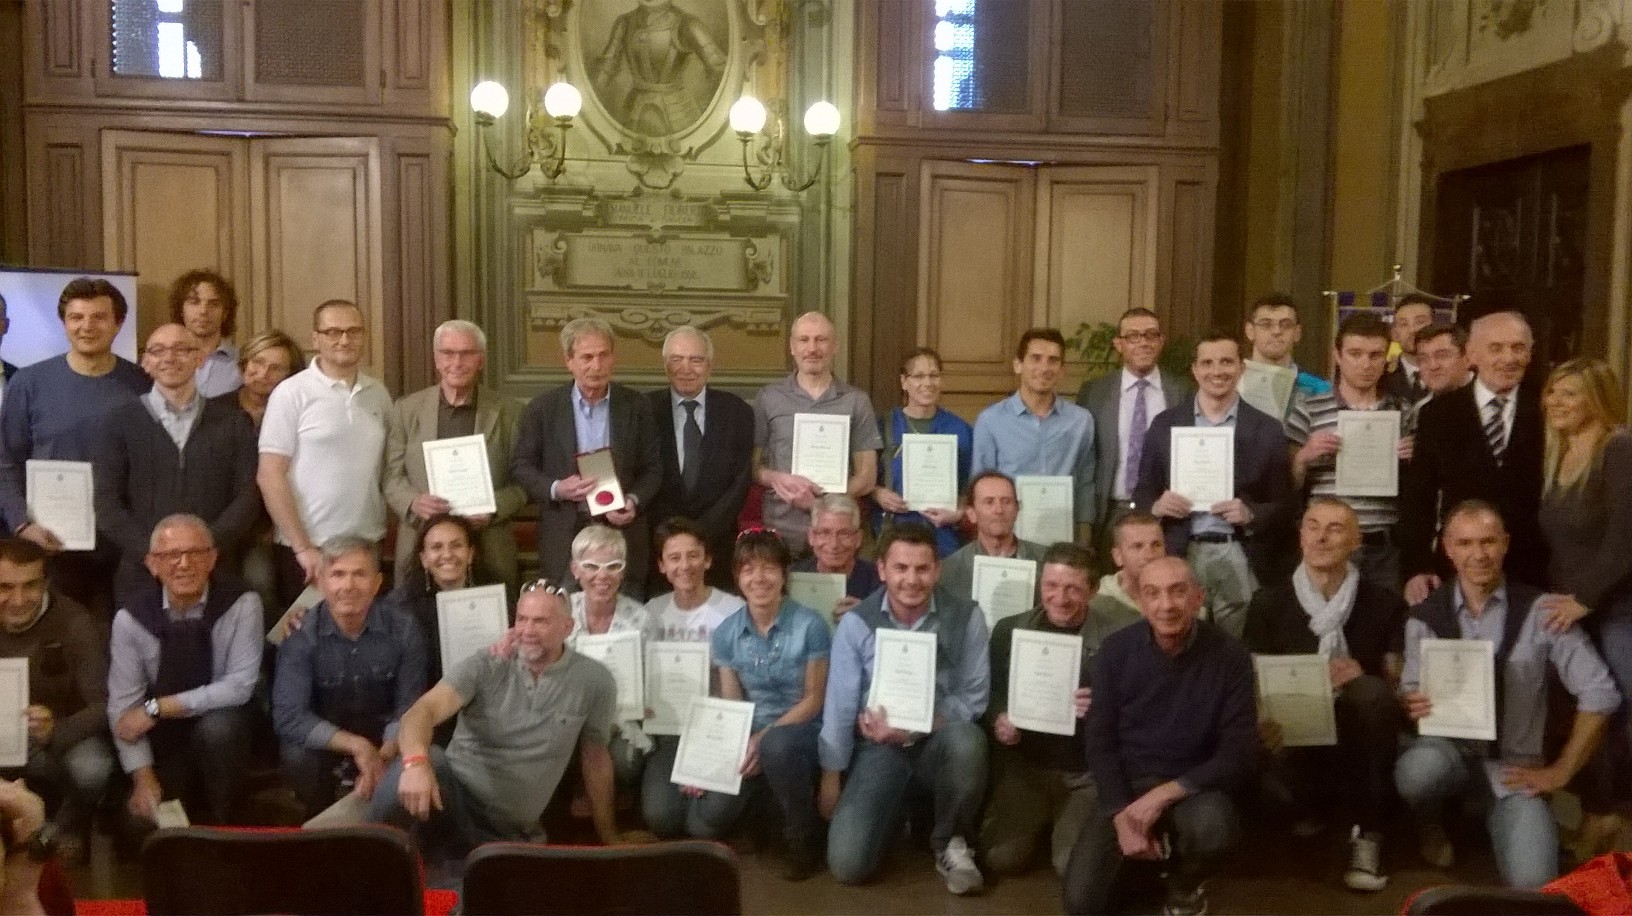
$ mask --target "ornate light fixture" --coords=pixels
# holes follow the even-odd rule
[[[470,103],[477,123],[482,129],[483,146],[489,168],[511,181],[521,178],[536,164],[548,180],[554,181],[564,172],[567,146],[567,135],[582,107],[582,96],[577,88],[566,82],[555,83],[545,91],[542,101],[545,118],[530,107],[526,115],[526,151],[509,169],[500,164],[494,156],[489,138],[489,130],[508,109],[509,102],[508,93],[502,85],[493,81],[482,81],[471,90]]]
[[[768,117],[765,105],[753,97],[744,95],[729,110],[729,122],[742,144],[742,163],[746,183],[756,191],[765,191],[777,175],[788,190],[798,192],[808,189],[819,179],[832,138],[837,133],[840,123],[840,113],[832,103],[820,100],[809,107],[804,116],[804,128],[815,148],[815,166],[807,179],[800,181],[791,177],[788,164],[788,130],[779,118],[775,128],[758,150],[754,149],[756,136],[762,135]],[[756,176],[754,165],[760,163],[761,170]]]

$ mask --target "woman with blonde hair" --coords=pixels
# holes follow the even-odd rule
[[[273,329],[256,335],[242,348],[239,360],[243,383],[235,392],[238,404],[250,417],[255,427],[259,430],[271,391],[292,374],[304,368],[305,361],[303,352],[293,339],[281,330]]]

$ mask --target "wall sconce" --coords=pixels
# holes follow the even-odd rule
[[[775,176],[779,176],[784,187],[796,193],[808,189],[818,180],[827,156],[827,149],[840,124],[840,114],[836,106],[826,101],[818,101],[809,107],[804,116],[804,127],[815,147],[816,163],[808,179],[801,182],[792,178],[787,168],[788,132],[780,121],[772,135],[757,152],[752,149],[755,137],[763,131],[767,118],[766,107],[754,97],[744,95],[729,110],[729,122],[742,144],[742,161],[746,183],[755,191],[766,191]],[[754,159],[764,164],[763,170],[756,176],[753,166]]]
[[[582,96],[577,88],[566,82],[555,83],[545,91],[542,102],[546,119],[530,108],[526,116],[526,152],[509,168],[502,166],[494,157],[489,138],[489,130],[508,109],[508,93],[502,85],[493,81],[482,81],[471,90],[470,103],[477,123],[482,129],[482,142],[489,168],[512,182],[525,175],[536,164],[548,180],[553,181],[564,172],[567,143],[567,133],[582,107]]]

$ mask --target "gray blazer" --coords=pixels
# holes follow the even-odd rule
[[[1084,384],[1078,392],[1077,403],[1091,412],[1095,423],[1097,456],[1095,478],[1095,488],[1102,511],[1101,523],[1108,520],[1115,509],[1111,499],[1119,455],[1119,417],[1122,370],[1120,366],[1111,372]],[[1156,372],[1166,405],[1170,409],[1194,395],[1194,386],[1190,379],[1176,377],[1157,368]],[[1158,411],[1151,411],[1149,419],[1154,420]]]
[[[517,551],[511,519],[527,504],[524,488],[511,480],[510,466],[521,409],[514,401],[484,386],[477,389],[476,430],[486,441],[497,507],[492,523],[479,534],[478,544],[480,571],[476,581],[501,582],[514,589],[519,577]],[[385,451],[383,486],[385,499],[399,522],[396,544],[397,582],[411,569],[419,519],[408,510],[413,500],[428,489],[422,444],[435,439],[441,390],[435,385],[400,398],[392,407]]]

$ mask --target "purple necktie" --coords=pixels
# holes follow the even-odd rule
[[[1124,477],[1126,491],[1131,495],[1137,484],[1142,453],[1148,422],[1148,414],[1145,395],[1145,391],[1150,385],[1149,381],[1143,378],[1135,380],[1133,394],[1134,399],[1129,429],[1129,440],[1127,444],[1127,459]]]

